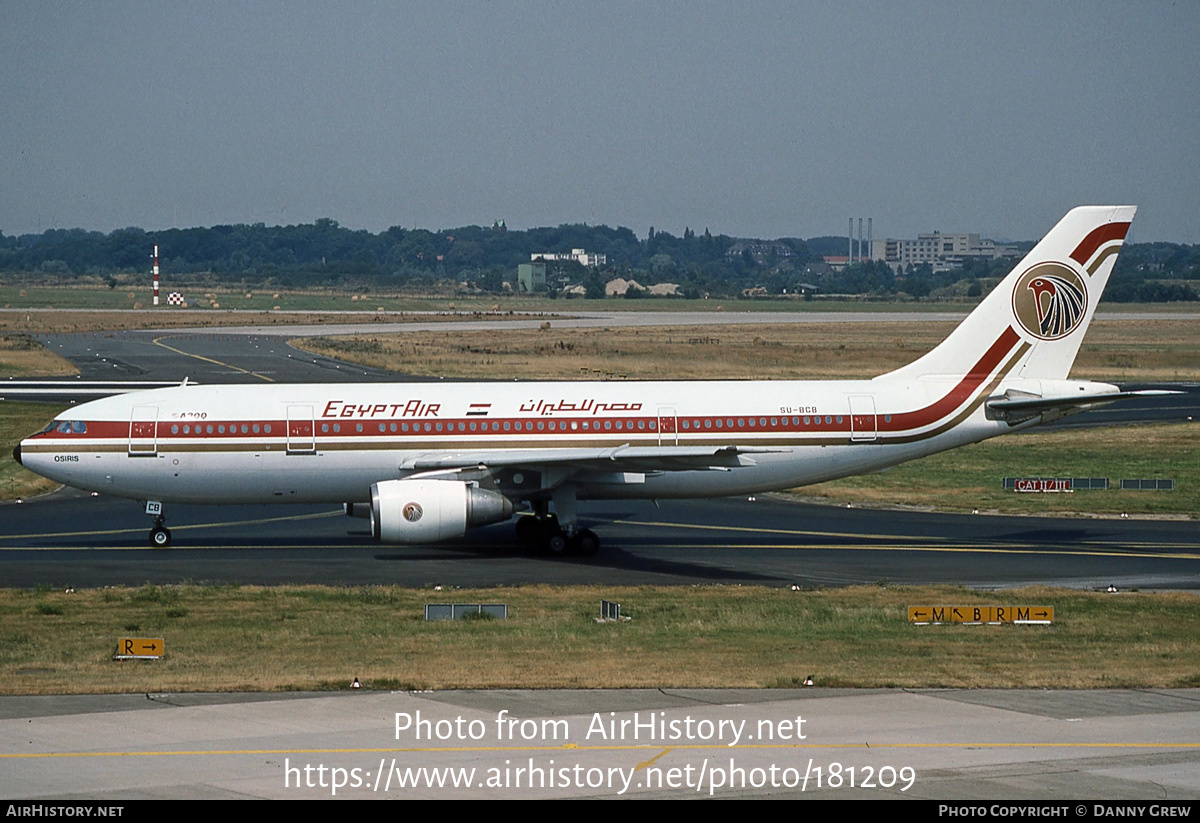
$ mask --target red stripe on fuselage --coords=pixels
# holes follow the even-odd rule
[[[890,422],[885,419],[879,421],[879,430],[892,432],[918,428],[929,425],[948,415],[964,403],[990,375],[1021,339],[1010,325],[954,388],[939,400],[925,408],[903,413],[892,413]]]
[[[1098,248],[1110,241],[1124,239],[1130,226],[1130,222],[1116,222],[1103,225],[1091,231],[1071,254],[1071,258],[1077,261],[1081,266],[1085,265]]]

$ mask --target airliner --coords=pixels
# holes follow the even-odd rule
[[[592,554],[600,547],[598,535],[578,523],[577,500],[628,498],[663,499],[737,495],[792,488],[868,472],[1032,426],[1135,394],[1109,384],[1067,379],[1134,215],[1134,206],[1087,206],[1071,210],[941,344],[909,365],[869,380],[392,383],[388,384],[180,385],[97,399],[68,410],[13,450],[21,465],[63,484],[143,502],[154,523],[149,536],[151,546],[169,546],[164,504],[342,503],[347,514],[369,518],[374,538],[387,543],[426,543],[458,538],[471,528],[517,518],[517,535],[556,553]]]

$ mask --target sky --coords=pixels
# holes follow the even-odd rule
[[[925,231],[976,232],[996,240],[1037,239],[1075,204],[1138,204],[1130,240],[1200,243],[1200,2],[1167,2],[724,2],[222,2],[71,2],[0,0],[0,230],[9,235],[72,227],[103,231],[129,226],[155,229],[235,223],[297,224],[328,216],[346,227],[377,232],[393,225],[439,229],[504,220],[511,229],[575,223],[626,226],[643,238],[650,228],[769,238],[845,234],[849,217],[873,217],[875,237],[910,238]]]

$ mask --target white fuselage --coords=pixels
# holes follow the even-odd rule
[[[22,462],[30,469],[69,485],[135,499],[198,503],[341,502],[366,500],[372,483],[415,475],[423,455],[486,455],[488,464],[504,453],[528,453],[530,464],[567,450],[620,450],[626,447],[655,447],[658,455],[643,468],[624,460],[611,471],[592,464],[571,479],[581,498],[712,496],[792,487],[873,470],[1012,430],[1012,425],[986,419],[981,403],[988,393],[986,374],[898,385],[882,381],[806,382],[796,381],[344,384],[257,386],[189,386],[132,393],[86,403],[59,416],[60,425],[22,443]],[[673,448],[740,447],[755,450],[733,466],[679,470],[668,463]],[[531,487],[522,497],[536,497],[540,489]]]

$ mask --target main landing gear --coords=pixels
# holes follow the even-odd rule
[[[165,525],[165,511],[162,503],[157,501],[146,501],[146,514],[155,516],[154,524],[149,534],[149,542],[152,547],[159,548],[164,548],[170,545],[172,535]]]
[[[561,556],[570,554],[588,556],[596,554],[600,546],[599,537],[591,530],[578,528],[574,515],[573,498],[571,504],[565,507],[555,506],[563,513],[566,508],[572,516],[569,523],[560,525],[559,517],[548,512],[548,501],[543,500],[533,502],[533,513],[519,516],[515,526],[518,539],[523,543],[538,546],[552,555]]]

